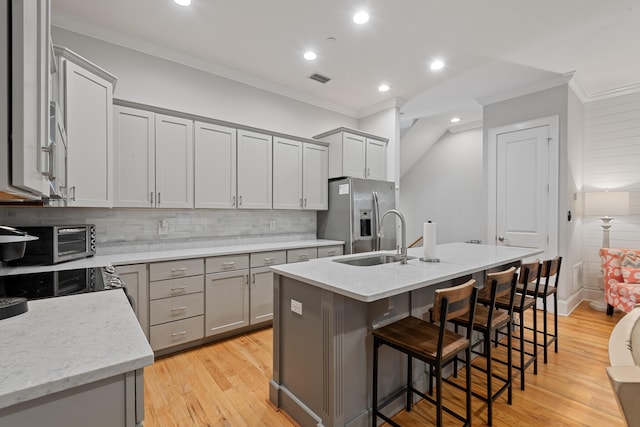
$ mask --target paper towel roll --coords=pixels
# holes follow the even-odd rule
[[[425,260],[433,260],[437,259],[436,252],[436,224],[430,221],[423,224],[423,244],[424,254],[423,256]]]

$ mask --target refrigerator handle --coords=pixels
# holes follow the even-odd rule
[[[379,234],[380,230],[380,216],[378,196],[377,192],[374,190],[372,193],[373,200],[375,228],[374,232],[375,232],[373,248],[374,251],[379,251],[381,242],[380,243],[380,238]]]

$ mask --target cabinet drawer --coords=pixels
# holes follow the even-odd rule
[[[319,247],[318,250],[318,258],[330,257],[334,256],[343,255],[343,246],[341,245],[334,245],[336,246],[331,246]]]
[[[251,268],[257,267],[268,266],[286,263],[286,251],[276,251],[264,252],[252,253],[250,256],[250,260]]]
[[[314,259],[318,257],[318,252],[317,248],[313,247],[311,248],[307,248],[295,249],[287,250],[287,263],[292,263],[296,262],[307,261],[311,259]]]
[[[192,294],[156,300],[150,302],[150,324],[155,325],[204,314],[204,293]]]
[[[150,327],[150,342],[151,346],[154,351],[200,339],[204,337],[204,316],[199,316],[177,321]]]
[[[242,254],[240,255],[232,255],[212,257],[206,258],[206,272],[210,273],[230,271],[249,268],[249,254]]]
[[[150,291],[149,289],[150,300],[154,300],[158,299],[190,294],[204,291],[204,277],[201,275],[182,278],[150,282]]]
[[[204,274],[204,262],[202,258],[192,259],[171,261],[154,263],[150,264],[149,270],[150,272],[150,281],[169,279],[191,276],[200,275]]]

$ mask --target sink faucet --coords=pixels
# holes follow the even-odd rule
[[[392,209],[384,213],[380,221],[380,230],[378,230],[378,238],[382,238],[382,225],[386,216],[391,213],[396,215],[400,219],[401,223],[402,242],[401,247],[398,248],[398,254],[402,256],[401,264],[407,264],[407,255],[406,232],[406,223],[404,215],[400,211]]]

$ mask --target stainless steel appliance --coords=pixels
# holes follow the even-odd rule
[[[70,225],[33,226],[17,227],[21,230],[40,239],[27,242],[24,257],[8,262],[12,265],[40,265],[55,264],[76,259],[93,256],[96,251],[96,230],[95,225],[91,224],[84,225],[68,226]]]
[[[329,181],[329,209],[325,211],[319,211],[317,219],[318,238],[340,240],[345,241],[345,254],[366,252],[378,250],[392,250],[396,248],[396,235],[395,222],[390,220],[383,223],[383,237],[378,240],[378,232],[383,214],[390,209],[395,209],[395,184],[390,182],[351,178],[341,178]]]

